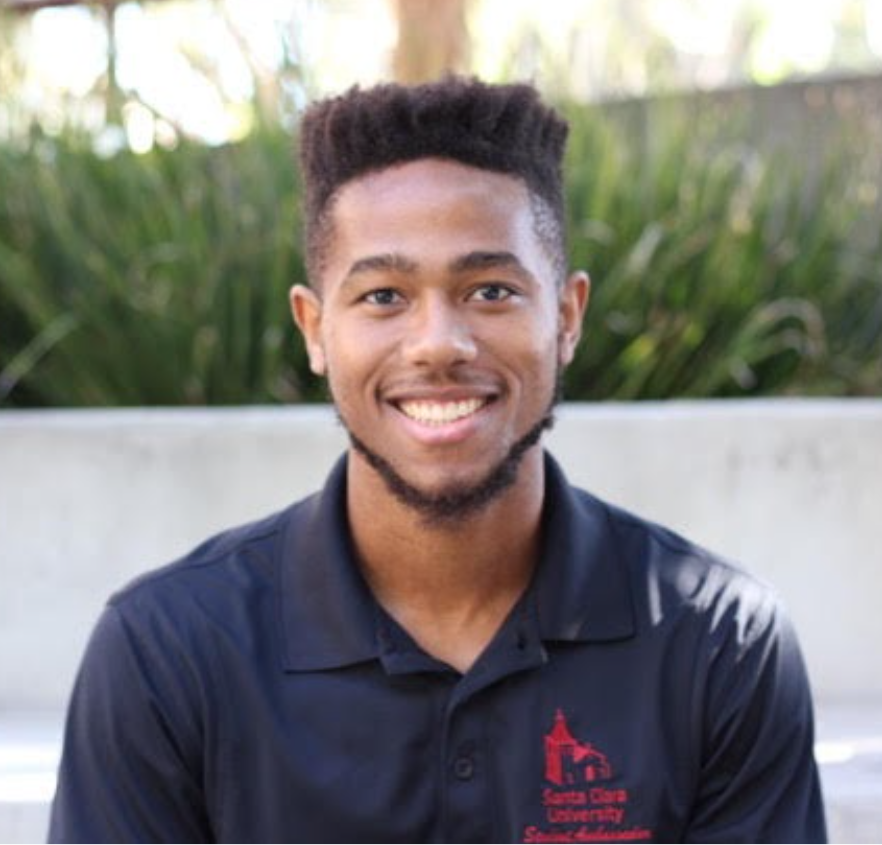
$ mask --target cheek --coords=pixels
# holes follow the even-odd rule
[[[375,327],[356,326],[338,319],[332,329],[327,330],[323,336],[323,347],[326,364],[326,375],[332,391],[336,397],[345,398],[344,394],[348,395],[355,391],[363,391],[370,388],[384,360],[388,360],[388,340],[384,345],[382,333]]]
[[[501,332],[503,342],[510,344],[513,349],[517,349],[524,359],[531,358],[541,367],[549,358],[554,359],[559,346],[560,334],[560,325],[554,314],[546,313],[540,318],[536,317],[502,327]]]
[[[514,380],[522,383],[522,388],[527,394],[536,393],[535,398],[540,399],[544,394],[543,384],[555,378],[558,366],[560,344],[557,327],[550,323],[538,331],[535,324],[514,325],[506,324],[499,332],[495,332],[492,341],[487,345],[494,359],[509,370]]]

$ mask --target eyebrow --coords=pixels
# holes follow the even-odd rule
[[[532,280],[533,275],[514,254],[508,251],[482,251],[478,250],[467,253],[452,260],[448,266],[448,271],[455,274],[498,268],[504,268],[516,271],[519,275]],[[418,263],[398,253],[385,253],[363,257],[356,260],[350,267],[345,277],[346,281],[354,277],[373,273],[392,272],[406,274],[413,274],[419,271]]]
[[[473,251],[454,260],[449,266],[450,272],[457,273],[498,268],[504,268],[517,271],[521,275],[532,280],[532,274],[513,253],[506,251]]]
[[[356,260],[350,267],[346,275],[346,279],[356,276],[376,272],[393,272],[413,274],[417,271],[418,265],[413,261],[399,254],[388,253],[369,256]]]

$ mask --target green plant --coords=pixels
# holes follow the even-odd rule
[[[0,394],[15,404],[56,405],[213,404],[298,400],[316,390],[300,378],[306,367],[286,310],[287,289],[304,275],[299,250],[299,216],[293,170],[285,165],[290,141],[282,132],[265,132],[246,143],[217,150],[187,143],[172,151],[158,149],[142,157],[124,151],[111,158],[99,157],[77,139],[36,137],[28,153],[0,150],[0,184],[4,185],[0,216],[0,306],[3,316]]]
[[[882,277],[879,240],[860,242],[853,232],[863,212],[846,155],[832,156],[806,186],[804,164],[759,152],[720,134],[716,124],[697,125],[678,111],[650,114],[648,141],[636,142],[626,134],[627,126],[586,113],[574,120],[569,169],[572,253],[576,265],[588,267],[597,280],[583,350],[568,375],[568,396],[625,399],[814,393],[850,395],[882,393]]]
[[[596,111],[570,109],[572,128],[567,177],[573,265],[590,269],[595,284],[583,345],[567,376],[567,397],[584,400],[789,394],[882,395],[882,248],[879,237],[879,208],[855,166],[856,146],[807,174],[804,162],[762,155],[713,123],[686,119],[675,111],[649,114],[640,129]],[[69,133],[54,138],[35,132],[27,148],[0,147],[0,403],[6,406],[152,405],[268,403],[323,399],[323,388],[311,375],[288,312],[287,289],[303,277],[298,191],[288,135],[264,123],[239,144],[214,149],[187,142],[175,149],[101,157],[86,140]]]

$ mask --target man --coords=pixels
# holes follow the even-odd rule
[[[266,520],[217,536],[177,563],[144,577],[112,598],[90,643],[73,696],[50,836],[58,841],[752,841],[823,841],[824,820],[812,750],[812,705],[795,638],[773,595],[751,577],[674,535],[573,488],[539,443],[579,337],[590,285],[584,272],[566,274],[561,166],[567,126],[531,89],[451,79],[423,87],[381,86],[314,105],[301,130],[310,287],[295,286],[290,301],[314,371],[325,376],[352,445],[320,493]]]

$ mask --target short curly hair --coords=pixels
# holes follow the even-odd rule
[[[474,79],[451,76],[436,82],[415,86],[384,84],[366,90],[355,87],[339,96],[314,103],[305,113],[299,131],[301,168],[305,187],[305,237],[307,272],[314,285],[318,282],[331,229],[331,210],[336,194],[345,183],[373,171],[422,158],[441,158],[517,177],[527,186],[538,236],[548,252],[559,280],[566,273],[565,222],[562,164],[568,128],[566,121],[553,109],[543,103],[535,87],[527,84],[490,85]]]

